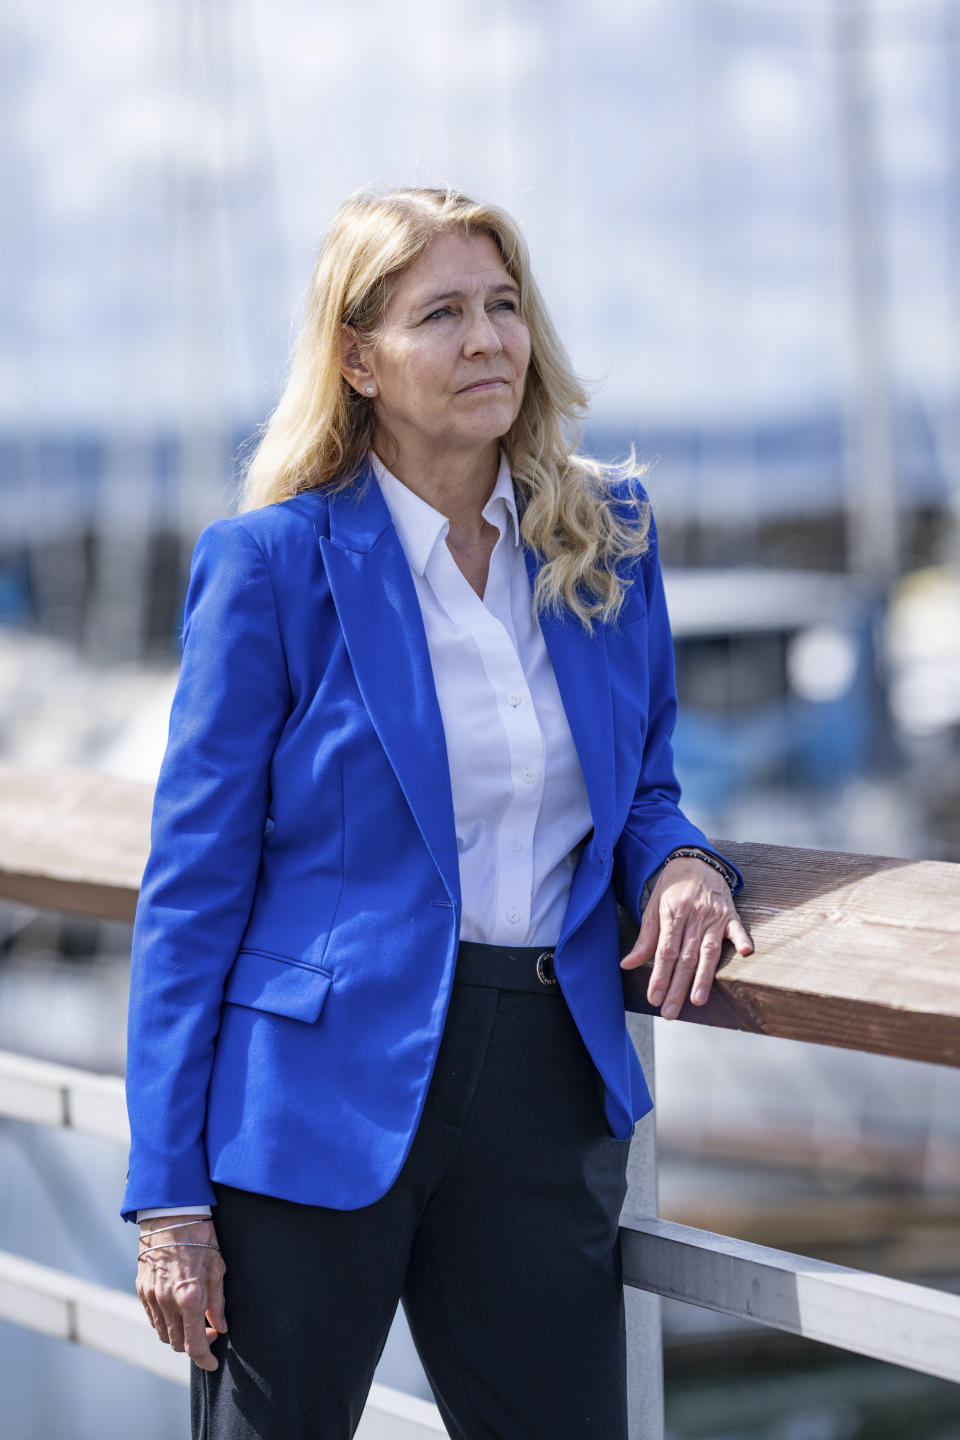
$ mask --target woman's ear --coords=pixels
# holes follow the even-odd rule
[[[376,394],[376,383],[368,361],[369,347],[362,343],[351,326],[343,323],[340,330],[340,371],[347,381],[363,398],[373,398]]]

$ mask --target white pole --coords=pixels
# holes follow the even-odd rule
[[[871,83],[868,70],[869,14],[863,0],[834,0],[840,164],[853,353],[853,403],[848,415],[846,479],[849,568],[884,588],[896,577],[900,565],[899,518],[893,409],[893,382],[879,207]]]
[[[629,1440],[663,1440],[664,1428],[661,1310],[659,1296],[628,1286],[625,1291],[627,1327],[627,1363],[629,1410]],[[638,1122],[631,1145],[628,1166],[628,1192],[622,1215],[624,1222],[634,1219],[657,1217],[658,1211],[657,1172],[654,1116],[652,1112]],[[652,1017],[628,1013],[628,1025],[652,1094],[654,1087],[654,1038]]]

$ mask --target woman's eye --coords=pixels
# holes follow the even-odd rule
[[[517,313],[519,308],[517,302],[513,299],[505,299],[495,302],[490,308],[494,310],[505,310],[511,313]],[[450,306],[443,306],[428,314],[424,317],[424,321],[431,321],[435,319],[447,317],[454,313]]]

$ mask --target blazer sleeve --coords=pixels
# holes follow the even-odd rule
[[[258,872],[268,800],[271,756],[290,708],[289,684],[271,579],[260,547],[238,519],[216,521],[201,533],[194,552],[185,610],[181,672],[171,710],[168,741],[155,794],[150,851],[139,894],[132,943],[126,1088],[132,1142],[123,1218],[134,1219],[137,1209],[214,1203],[204,1149],[206,1097],[220,1020],[223,986],[249,917]]]
[[[656,527],[651,515],[648,549],[638,562],[635,584],[643,587],[646,604],[646,616],[649,695],[648,724],[638,781],[628,817],[614,850],[614,884],[618,901],[640,922],[645,885],[675,848],[695,845],[719,857],[737,874],[737,891],[743,886],[743,877],[735,865],[712,846],[703,832],[688,819],[680,808],[680,786],[676,776],[671,742],[677,716],[677,703],[673,646],[661,572]]]

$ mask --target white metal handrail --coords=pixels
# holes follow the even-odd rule
[[[125,1107],[123,1080],[118,1077],[98,1074],[81,1069],[0,1050],[0,1116],[37,1124],[72,1129],[129,1144],[129,1130]]]
[[[954,1382],[960,1382],[960,1296],[860,1270],[829,1263],[661,1219],[639,1220],[632,1218],[620,1229],[625,1283],[653,1293],[782,1330]]]

